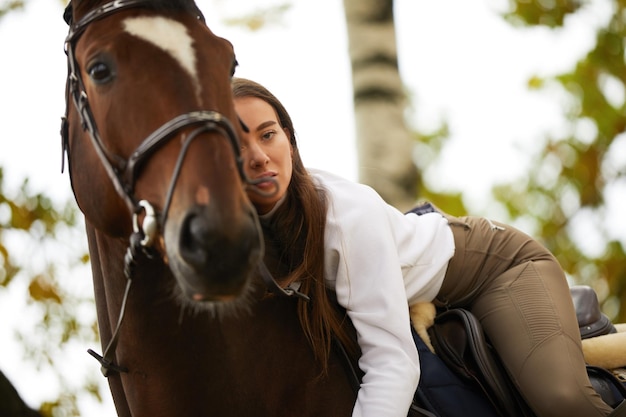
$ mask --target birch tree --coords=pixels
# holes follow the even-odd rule
[[[353,90],[359,169],[359,181],[373,187],[389,203],[401,209],[409,209],[414,203],[417,195],[418,173],[412,158],[414,141],[404,118],[407,99],[399,71],[393,9],[393,0],[344,0],[352,75]]]

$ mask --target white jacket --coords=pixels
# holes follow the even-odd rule
[[[408,305],[420,301],[430,301],[435,298],[442,284],[448,262],[454,253],[454,239],[446,219],[436,212],[423,215],[404,214],[389,205],[370,187],[349,181],[322,171],[309,170],[315,181],[326,190],[329,200],[325,238],[325,277],[328,285],[336,291],[338,301],[346,310],[356,329],[362,356],[358,364],[365,373],[353,412],[353,417],[405,417],[418,384],[420,372],[418,354],[411,335]]]

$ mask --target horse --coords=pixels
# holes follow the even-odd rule
[[[263,241],[256,213],[246,196],[246,188],[255,184],[243,173],[238,136],[243,128],[235,113],[230,84],[236,63],[232,44],[212,33],[197,6],[190,0],[72,0],[63,15],[70,29],[64,45],[67,57],[66,110],[61,127],[63,155],[67,162],[72,192],[84,217],[92,271],[98,323],[103,354],[90,350],[107,378],[118,416],[131,416],[350,416],[357,395],[343,355],[332,352],[326,372],[322,372],[302,331],[296,311],[297,301],[305,295],[278,287],[262,265]]]

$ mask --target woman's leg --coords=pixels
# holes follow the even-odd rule
[[[477,316],[519,391],[538,416],[591,417],[608,415],[612,410],[592,388],[587,375],[574,308],[566,279],[556,259],[537,242],[514,228],[474,218],[463,218],[466,227],[452,226],[457,244],[457,252],[451,263],[440,295],[452,306],[466,306]],[[452,290],[454,280],[466,283]],[[458,288],[463,288],[463,293],[458,292]]]
[[[493,281],[493,285],[480,295],[471,310],[477,316],[514,382],[525,399],[538,416],[589,417],[608,415],[612,410],[593,389],[587,376],[577,323],[566,279],[557,279],[562,273],[556,261],[526,261],[512,268]]]

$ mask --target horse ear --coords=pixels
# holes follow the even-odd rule
[[[71,26],[73,22],[73,16],[72,3],[70,0],[67,5],[65,9],[63,14],[63,18],[66,23],[67,24]]]

